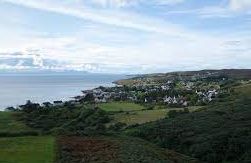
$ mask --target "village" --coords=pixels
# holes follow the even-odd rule
[[[86,101],[92,101],[95,103],[107,103],[113,101],[126,101],[141,104],[153,104],[164,105],[172,107],[183,107],[201,105],[205,105],[210,103],[214,101],[221,93],[226,92],[226,90],[221,90],[220,86],[218,82],[211,82],[207,85],[200,86],[197,81],[193,82],[189,81],[167,81],[166,83],[154,84],[133,85],[129,86],[123,85],[117,85],[113,87],[100,87],[90,90],[86,90],[82,91],[82,95],[77,96],[72,99],[74,100],[67,101],[67,103],[76,104],[80,104]],[[63,101],[54,101],[54,104],[45,103],[42,105],[56,105],[56,106],[65,104]]]

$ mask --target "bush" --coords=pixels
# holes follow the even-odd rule
[[[126,126],[126,124],[121,122],[119,122],[115,123],[115,124],[110,126],[109,129],[109,130],[118,131],[122,129]]]
[[[180,115],[184,114],[189,113],[189,112],[188,108],[184,108],[184,110],[182,111],[178,110],[180,111],[174,110],[170,110],[167,114],[168,118],[174,118]]]
[[[28,136],[38,136],[39,134],[39,132],[33,131],[21,131],[19,132],[0,132],[0,137],[13,137]]]
[[[154,109],[154,105],[148,105],[146,108],[146,110],[153,110]]]
[[[72,134],[85,135],[105,132],[106,129],[105,124],[110,121],[108,114],[104,111],[98,108],[84,108],[82,107],[73,109],[66,108],[64,106],[58,108],[44,109],[42,108],[33,110],[30,112],[22,112],[20,120],[24,121],[29,127],[37,129],[46,134],[54,133],[55,135],[60,134],[67,134],[65,135]]]

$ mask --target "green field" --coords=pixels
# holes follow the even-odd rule
[[[0,138],[0,163],[52,163],[54,160],[54,149],[54,138],[52,137],[40,137],[36,136],[38,137],[25,137],[5,138]]]
[[[16,120],[15,119],[14,114],[18,114],[19,113],[7,112],[0,112],[0,132],[11,132],[30,131],[31,129],[21,122],[20,122]]]
[[[115,122],[120,122],[124,123],[128,125],[138,124],[142,124],[148,122],[150,122],[165,118],[166,117],[168,112],[172,110],[183,110],[183,108],[169,108],[165,109],[162,109],[146,110],[130,111],[132,112],[120,113],[114,114],[113,117]],[[193,107],[188,107],[189,111],[193,112],[202,107],[200,106],[191,106]]]
[[[112,102],[108,103],[100,104],[99,107],[104,110],[110,112],[120,112],[113,115],[112,116],[114,120],[113,123],[120,122],[124,123],[128,125],[136,124],[140,124],[165,118],[166,115],[168,111],[167,109],[161,109],[147,110],[143,110],[145,109],[144,106],[133,103],[123,102]]]
[[[52,163],[54,159],[54,138],[50,137],[39,137],[41,136],[33,137],[29,136],[23,137],[6,137],[10,135],[13,136],[19,136],[25,134],[29,134],[34,131],[21,122],[16,120],[15,116],[19,115],[13,115],[19,113],[7,112],[0,112],[0,131],[1,135],[0,142],[0,163]]]
[[[246,84],[248,85],[242,85],[235,88],[236,91],[244,95],[249,96],[250,96],[251,92],[251,84]]]
[[[153,121],[160,119],[165,118],[166,115],[168,111],[167,109],[160,109],[158,110],[152,110],[136,111],[128,113],[119,113],[114,115],[114,121],[117,122],[121,122],[127,124],[127,125],[140,124],[148,122]]]
[[[104,110],[110,112],[128,111],[135,111],[142,110],[145,108],[142,106],[134,103],[124,102],[110,102],[112,103],[108,103],[100,104],[99,107]]]

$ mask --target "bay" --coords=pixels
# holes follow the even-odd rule
[[[17,106],[23,104],[28,100],[35,102],[41,103],[47,101],[52,102],[56,100],[64,100],[62,101],[68,100],[77,95],[81,95],[81,90],[86,90],[95,88],[99,86],[115,86],[112,82],[120,79],[126,77],[123,75],[97,74],[91,74],[87,73],[87,74],[53,74],[54,75],[48,74],[38,74],[40,75],[34,74],[0,74],[0,111],[9,106]]]

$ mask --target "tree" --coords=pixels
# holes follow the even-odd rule
[[[29,100],[28,100],[25,105],[21,105],[19,106],[21,109],[22,110],[25,112],[29,113],[35,111],[35,110],[39,110],[40,109],[40,105],[37,103],[33,103]]]
[[[92,93],[88,93],[85,97],[80,100],[81,103],[87,102],[94,103],[95,102],[95,98],[93,94]]]
[[[170,110],[167,114],[169,118],[175,118],[177,116],[178,112],[175,110]]]
[[[12,107],[8,107],[4,110],[12,112],[18,110],[16,108]]]

